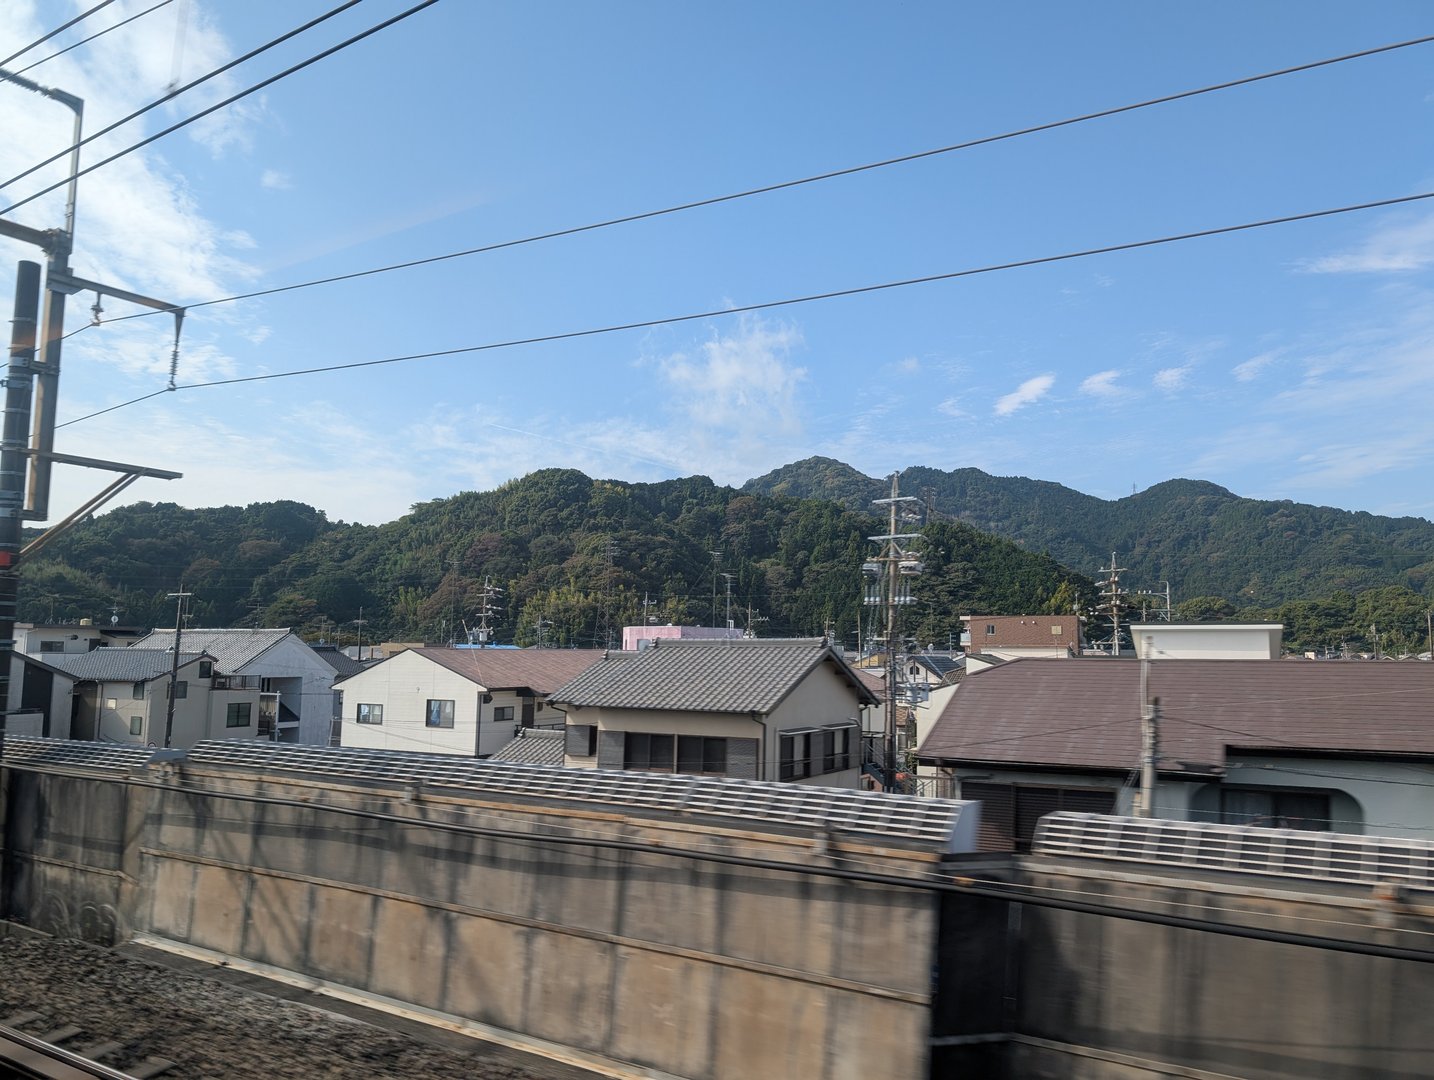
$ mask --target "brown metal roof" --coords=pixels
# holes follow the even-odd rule
[[[1166,660],[1150,664],[1149,694],[1160,701],[1160,771],[1207,773],[1223,771],[1227,749],[1338,752],[1379,756],[1434,755],[1434,663],[1227,660]],[[1133,660],[1093,659],[1085,660],[1020,660],[966,676],[919,750],[922,760],[1118,770],[1135,767],[1140,755],[1140,664]]]
[[[463,676],[488,689],[529,688],[541,695],[548,695],[585,671],[605,656],[602,650],[528,649],[455,649],[443,647],[421,647],[410,650]]]

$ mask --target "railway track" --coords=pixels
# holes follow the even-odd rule
[[[55,1025],[39,1012],[22,1012],[0,1019],[0,1080],[84,1080],[97,1077],[109,1080],[146,1080],[169,1073],[175,1062],[149,1055],[133,1061],[136,1056],[123,1042],[88,1040],[81,1028],[72,1024]]]

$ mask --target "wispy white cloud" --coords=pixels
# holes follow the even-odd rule
[[[260,177],[260,186],[265,189],[272,190],[290,190],[293,186],[292,181],[289,175],[281,171],[273,169],[264,169]]]
[[[1271,350],[1246,360],[1232,368],[1232,372],[1237,380],[1241,382],[1250,382],[1257,378],[1263,370],[1278,359],[1285,350]]]
[[[996,416],[1007,416],[1024,407],[1038,401],[1046,395],[1055,383],[1055,376],[1051,374],[1043,374],[1026,380],[1014,391],[999,398],[994,409]]]
[[[1305,263],[1302,269],[1314,273],[1383,273],[1417,271],[1434,265],[1434,213],[1417,218],[1406,219],[1383,226],[1357,247],[1347,252],[1327,256]]]
[[[1125,397],[1130,392],[1124,387],[1116,385],[1116,381],[1123,373],[1117,369],[1110,369],[1089,376],[1081,382],[1079,389],[1082,394],[1109,399]]]
[[[936,407],[938,411],[949,417],[957,419],[967,419],[972,415],[962,406],[961,399],[954,397],[950,397],[940,402]]]
[[[1193,365],[1188,364],[1158,370],[1153,377],[1152,382],[1156,389],[1166,393],[1174,393],[1182,389],[1188,384],[1190,376],[1193,370]]]
[[[806,369],[789,362],[789,354],[803,343],[801,333],[793,327],[744,316],[734,331],[715,335],[700,346],[695,355],[681,351],[656,360],[656,366],[672,392],[672,406],[693,429],[720,435],[724,438],[758,436],[775,431],[792,433],[798,428],[796,392],[806,377]]]

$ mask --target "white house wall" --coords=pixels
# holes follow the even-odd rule
[[[480,700],[485,691],[477,683],[411,651],[406,651],[344,681],[342,746],[452,754],[473,757],[479,753],[489,753],[512,738],[512,727],[505,725],[508,734],[500,740],[496,725],[491,722],[491,704],[482,706],[487,719],[485,735],[493,744],[490,750],[480,746],[478,729]],[[427,703],[430,699],[454,701],[454,727],[448,728],[427,727]],[[357,724],[356,719],[359,704],[383,705],[382,724]]]
[[[333,706],[332,691],[335,671],[301,640],[292,634],[283,638],[249,664],[230,674],[282,680],[295,680],[297,688],[279,687],[281,703],[300,717],[297,741],[304,744],[326,746],[330,739]]]

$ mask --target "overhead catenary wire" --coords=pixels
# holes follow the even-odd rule
[[[22,68],[12,74],[19,75],[24,74],[75,49],[92,42],[175,1],[173,0],[159,0],[151,6],[107,27],[64,48]],[[73,147],[61,153],[70,153]]]
[[[436,4],[439,0],[422,0],[418,4],[239,92],[122,150],[115,153],[0,210],[0,214],[6,214],[62,187],[201,119],[368,38]],[[361,0],[347,0],[346,7]]]
[[[190,311],[203,307],[246,300],[424,266],[643,221],[926,159],[1079,124],[1409,47],[1434,42],[1434,34],[1127,104],[903,155],[669,206],[447,253],[322,278],[217,298],[188,305]],[[114,322],[146,317],[154,312],[143,312],[108,320]],[[69,150],[64,151],[48,160],[54,162]]]
[[[137,110],[82,139],[77,143],[43,160],[0,184],[0,189],[8,187],[30,175],[156,108],[251,59],[330,19],[361,2],[363,0],[346,0],[346,2],[266,43],[212,70],[184,85],[167,92],[165,96]]]
[[[750,304],[602,326],[371,360],[350,362],[287,371],[176,385],[166,390],[192,390],[359,369],[577,339],[775,309],[987,274],[1146,248],[1373,209],[1407,204],[1434,198],[1434,190],[1421,193],[1145,239],[947,272]],[[55,425],[59,428],[78,423],[142,402],[167,391],[157,391]]]
[[[113,0],[101,0],[101,2],[33,41],[16,52],[0,60],[0,67],[3,67],[19,57],[86,19],[115,1]]]

